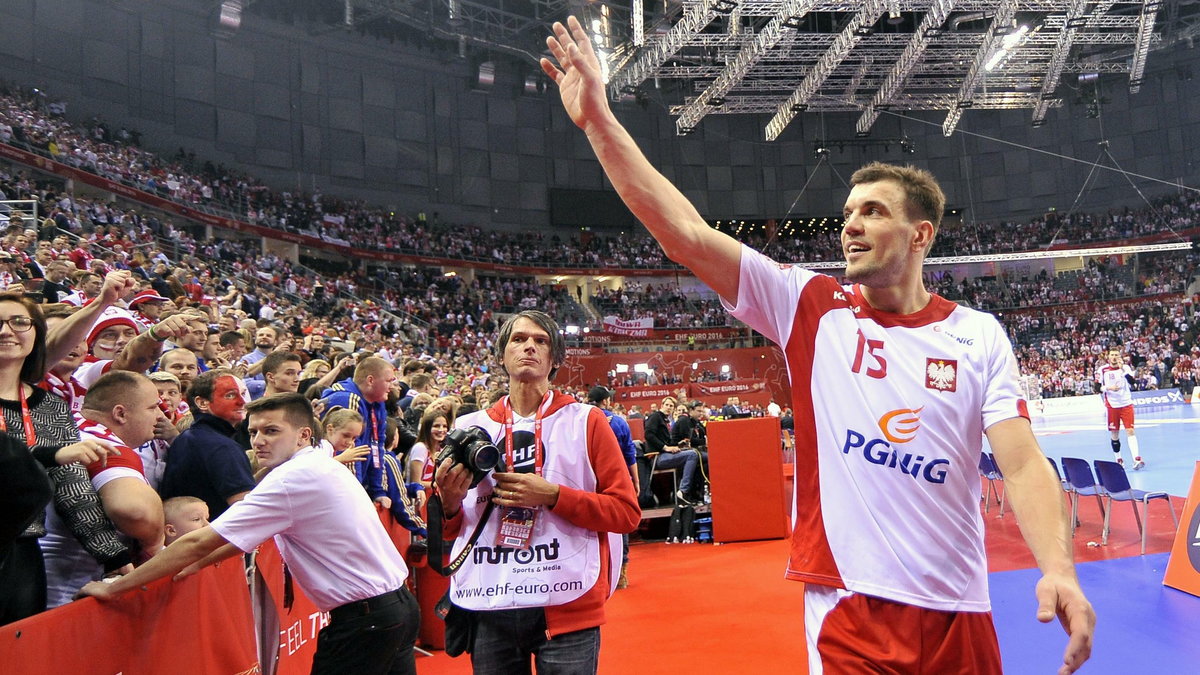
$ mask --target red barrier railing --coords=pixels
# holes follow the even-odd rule
[[[284,607],[284,564],[273,539],[258,547],[252,568],[248,571],[238,556],[177,582],[164,578],[104,603],[88,597],[0,628],[0,671],[28,675],[157,675],[168,672],[174,675],[304,675],[310,672],[319,630],[328,624],[328,614],[320,611],[294,582],[292,607]],[[380,511],[380,517],[401,553],[408,548],[408,533],[396,523],[388,511]],[[246,579],[258,574],[267,591],[252,598]],[[430,614],[421,618],[439,631],[442,623]]]
[[[89,597],[0,628],[0,670],[27,675],[111,675],[115,673],[134,675],[169,672],[180,675],[226,675],[260,673],[251,603],[240,557],[203,570],[179,582],[163,579],[104,604]]]

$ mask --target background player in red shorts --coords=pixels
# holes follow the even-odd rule
[[[1134,428],[1134,407],[1132,403],[1131,388],[1134,371],[1125,363],[1121,351],[1114,348],[1106,353],[1106,363],[1098,369],[1097,376],[1102,388],[1101,394],[1105,403],[1107,415],[1107,427],[1111,434],[1111,444],[1117,462],[1124,465],[1124,461],[1121,455],[1121,445],[1119,437],[1119,430],[1122,425],[1126,428],[1130,450],[1134,460],[1133,469],[1138,470],[1146,466],[1141,456]]]

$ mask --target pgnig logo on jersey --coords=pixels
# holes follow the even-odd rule
[[[878,420],[878,428],[883,438],[873,437],[852,429],[847,430],[842,450],[847,456],[853,450],[871,464],[884,468],[895,469],[914,478],[921,478],[930,483],[944,484],[950,462],[943,458],[926,461],[925,456],[909,452],[903,453],[893,446],[911,442],[916,436],[920,427],[920,414],[923,408],[911,409],[904,408],[887,412]]]

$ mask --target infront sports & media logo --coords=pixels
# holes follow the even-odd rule
[[[948,459],[940,458],[926,463],[925,456],[913,453],[901,453],[891,446],[911,442],[919,432],[921,407],[916,409],[903,408],[887,412],[876,422],[884,438],[868,438],[865,434],[848,428],[842,448],[843,454],[849,455],[851,450],[861,450],[861,455],[868,463],[881,467],[895,469],[914,478],[922,478],[929,483],[944,484],[950,463]]]

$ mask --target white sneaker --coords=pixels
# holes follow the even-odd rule
[[[1139,457],[1136,457],[1134,461],[1133,470],[1137,471],[1145,467],[1146,463]]]
[[[1124,467],[1124,461],[1122,457],[1117,457],[1116,461],[1118,465]]]

